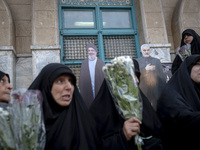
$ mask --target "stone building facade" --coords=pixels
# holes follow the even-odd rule
[[[16,88],[27,88],[39,72],[43,66],[49,63],[56,62],[61,62],[61,54],[62,45],[60,44],[59,37],[60,32],[59,27],[59,11],[58,9],[60,1],[56,0],[0,0],[0,70],[7,72],[10,76],[12,85]],[[188,28],[192,28],[200,35],[200,0],[133,0],[137,21],[138,33],[140,45],[146,43],[150,43],[153,50],[158,52],[163,52],[163,61],[160,57],[162,63],[168,62],[169,63],[173,61],[176,52],[176,48],[180,45],[181,35],[182,31]],[[61,0],[64,2],[67,0]],[[125,0],[119,0],[120,2]]]

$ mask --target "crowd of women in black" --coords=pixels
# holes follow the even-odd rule
[[[200,146],[197,138],[200,133],[200,54],[200,37],[193,29],[187,29],[182,34],[181,46],[185,44],[191,44],[191,56],[188,56],[183,62],[177,54],[172,66],[172,71],[173,75],[165,87],[158,101],[157,110],[154,110],[146,96],[140,90],[141,100],[143,104],[142,117],[142,121],[134,117],[124,120],[118,112],[109,89],[105,80],[104,80],[98,93],[89,109],[87,107],[76,85],[77,79],[71,70],[65,65],[58,63],[49,64],[44,67],[28,89],[33,90],[40,90],[43,97],[42,107],[46,132],[46,142],[45,149],[48,150],[138,150],[134,138],[138,133],[143,139],[142,150],[189,150],[199,150]],[[12,87],[10,83],[9,75],[0,71],[0,99],[1,103],[8,103],[9,97]],[[138,63],[134,58],[135,73],[139,85],[140,77],[140,72]]]

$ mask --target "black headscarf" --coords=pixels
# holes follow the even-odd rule
[[[199,149],[199,143],[196,137],[199,136],[200,132],[200,88],[193,81],[190,76],[191,70],[198,60],[200,60],[200,55],[191,55],[186,58],[180,67],[167,84],[159,100],[158,105],[158,112],[161,119],[166,129],[166,145],[170,150],[175,149],[182,149],[180,150],[189,149],[195,150]]]
[[[9,75],[1,71],[0,72],[0,80],[6,75],[8,78],[9,83],[10,83],[10,79]]]
[[[76,85],[76,79],[74,75],[70,69],[66,66],[62,64],[56,63],[52,63],[45,66],[37,77],[33,82],[29,88],[30,89],[36,89],[41,91],[43,98],[43,109],[44,119],[46,130],[46,143],[45,150],[53,150],[57,149],[62,150],[95,150],[98,145],[98,139],[96,133],[95,123],[92,117],[86,107],[80,95]],[[52,86],[54,81],[63,74],[69,74],[74,80],[74,88],[73,99],[68,107],[62,107],[56,103],[51,93]]]
[[[134,139],[131,139],[131,141],[127,141],[122,129],[125,120],[119,114],[115,106],[112,95],[111,94],[107,85],[106,81],[104,80],[99,92],[95,99],[90,108],[90,111],[96,122],[97,126],[98,133],[101,139],[102,145],[102,150],[132,150],[137,149],[137,148],[134,142]],[[151,105],[146,97],[142,94],[143,106],[143,117],[141,130],[145,131],[142,134],[143,136],[158,135],[161,125],[158,117]],[[152,148],[158,148],[157,146],[159,145],[160,141],[159,139],[151,138],[151,143],[150,141],[146,147],[146,149],[143,145],[143,150],[148,149],[147,147],[149,146]],[[139,78],[140,74],[138,62],[134,59],[133,59],[135,71],[136,76]]]
[[[8,78],[9,83],[10,83],[10,79],[9,75],[1,71],[0,72],[0,80],[6,75]],[[7,102],[0,102],[0,107],[5,108],[3,109],[7,109],[6,106],[7,108],[8,104]]]
[[[87,43],[86,50],[88,50],[89,48],[93,48],[97,53],[97,48],[93,43],[89,43],[88,45]]]
[[[181,46],[185,45],[184,40],[184,36],[187,34],[191,35],[192,37],[193,35],[193,39],[191,43],[191,54],[200,54],[200,38],[198,34],[192,29],[185,29],[187,30],[183,31],[182,36],[181,43],[180,47]]]
[[[192,29],[186,29],[186,30],[182,32],[182,36],[181,43],[180,47],[184,45],[185,45],[184,40],[184,36],[187,34],[191,35],[192,37],[193,35],[193,39],[191,43],[191,52],[192,56],[194,54],[200,54],[200,38],[198,34]],[[181,58],[177,55],[176,56],[172,64],[172,74],[176,73],[175,72],[179,67],[182,62]]]

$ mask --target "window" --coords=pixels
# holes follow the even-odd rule
[[[91,4],[90,2],[82,0],[78,3],[78,0],[76,2],[70,1],[71,7],[67,0],[60,0],[65,2],[64,6],[62,1],[59,7],[59,27],[60,33],[61,55],[61,63],[66,64],[71,68],[79,80],[80,68],[81,64],[84,59],[87,58],[86,45],[89,43],[93,43],[97,46],[98,52],[97,56],[106,63],[111,61],[110,60],[117,56],[128,55],[137,58],[140,52],[139,39],[137,32],[136,16],[134,12],[134,8],[132,4],[127,6],[108,6],[108,0],[106,0],[107,5],[101,0],[101,5],[97,5],[98,0],[96,0],[94,4]],[[133,2],[131,1],[125,1],[128,2]]]

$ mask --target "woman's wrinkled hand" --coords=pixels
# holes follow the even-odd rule
[[[141,121],[134,117],[131,118],[125,121],[123,127],[123,131],[125,136],[128,141],[133,137],[137,136],[136,135],[140,133],[140,127]]]

